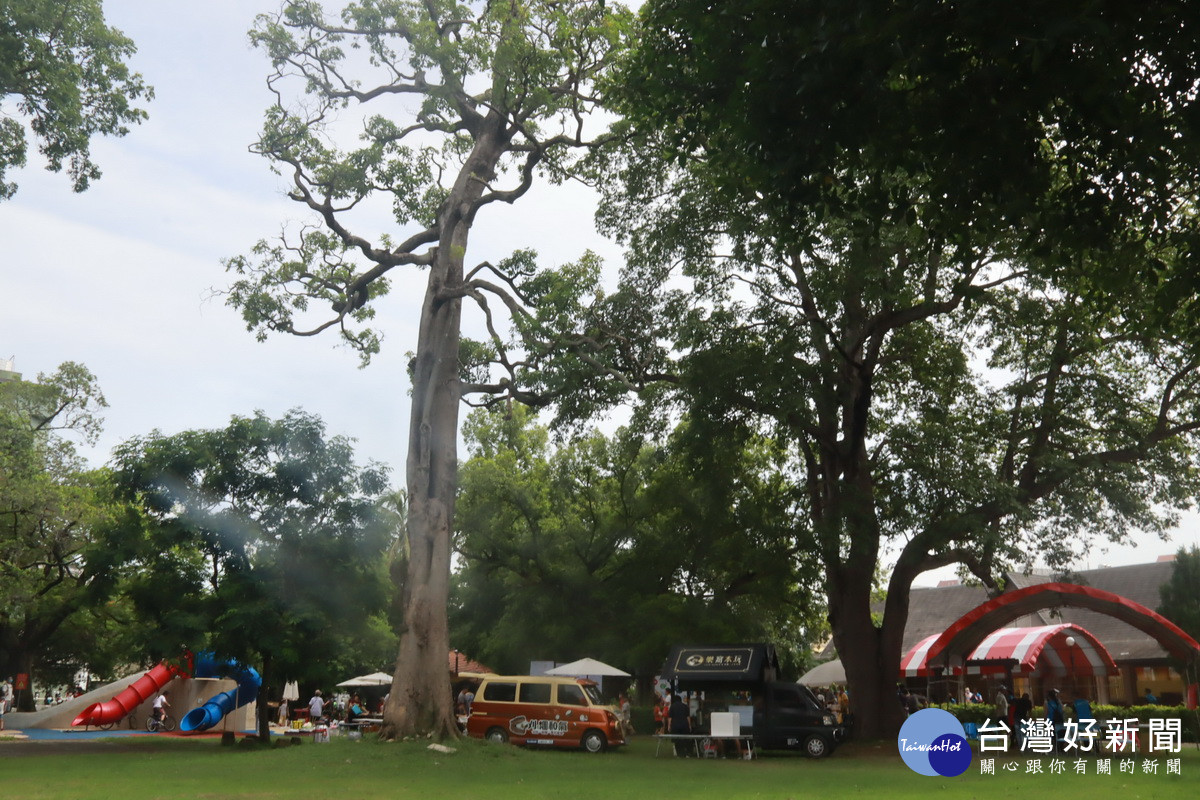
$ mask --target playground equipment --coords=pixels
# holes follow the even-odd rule
[[[110,700],[105,702],[91,705],[74,719],[72,726],[95,726],[110,725],[118,722],[157,692],[175,677],[179,675],[187,675],[186,671],[177,666],[161,662]]]
[[[256,700],[262,681],[257,671],[251,667],[247,667],[234,660],[219,662],[209,653],[204,653],[197,659],[195,678],[229,677],[239,683],[235,689],[223,692],[212,697],[204,704],[190,711],[183,718],[180,725],[181,732],[198,732],[212,728],[227,714]]]

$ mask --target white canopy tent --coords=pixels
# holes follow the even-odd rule
[[[593,658],[584,658],[579,660],[557,666],[551,669],[545,670],[544,674],[585,678],[593,681],[598,684],[603,693],[604,677],[617,678],[628,678],[631,674]]]
[[[845,669],[840,659],[834,659],[818,665],[803,675],[798,682],[807,686],[826,686],[845,683],[846,679]]]
[[[390,674],[379,672],[358,676],[336,684],[340,687],[353,687],[376,686],[391,685],[393,678]]]
[[[545,674],[552,675],[583,677],[601,676],[606,677],[630,677],[630,674],[617,668],[592,658],[585,658],[575,661],[560,665],[552,669],[547,670]]]

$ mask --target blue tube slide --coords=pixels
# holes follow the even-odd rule
[[[187,713],[180,722],[180,731],[185,732],[199,732],[213,727],[226,715],[236,709],[256,700],[262,681],[258,671],[232,660],[221,662],[216,661],[210,653],[203,653],[198,657],[194,674],[196,678],[227,677],[238,682],[237,688],[215,695],[204,704]]]

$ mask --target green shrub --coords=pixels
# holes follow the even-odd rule
[[[987,719],[994,717],[994,706],[986,703],[973,703],[969,704],[934,704],[929,707],[940,708],[948,711],[963,723],[974,723],[981,726]]]
[[[1154,718],[1181,719],[1183,741],[1193,742],[1200,739],[1200,721],[1195,710],[1189,710],[1184,706],[1144,705],[1134,706],[1092,705],[1093,715],[1102,727],[1105,720],[1135,718],[1142,722]],[[962,723],[973,723],[981,725],[990,718],[994,717],[994,706],[990,704],[940,704],[931,706],[949,711]],[[1064,704],[1065,719],[1070,720],[1074,718],[1074,712],[1070,703]],[[1044,716],[1044,706],[1035,706],[1032,713],[1035,718]]]
[[[653,706],[632,706],[630,716],[632,725],[637,734],[653,734],[655,730],[654,715],[654,710]]]

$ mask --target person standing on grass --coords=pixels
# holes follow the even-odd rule
[[[669,732],[673,735],[687,735],[691,733],[691,717],[688,706],[683,700],[679,693],[675,693],[668,711]],[[688,745],[684,744],[682,751],[677,741],[674,746],[676,756],[682,755],[686,757],[689,753]]]
[[[994,700],[994,705],[996,720],[1003,723],[1008,724],[1009,720],[1009,702],[1006,686],[1000,685],[997,690]]]
[[[461,689],[457,697],[457,703],[463,707],[463,713],[468,716],[471,714],[471,708],[475,696],[471,689],[471,684],[465,684]]]
[[[660,698],[654,707],[655,733],[660,734],[668,733],[667,724],[668,699],[665,696]]]
[[[317,689],[308,704],[310,720],[315,724],[322,718],[324,709],[324,702],[321,690]]]
[[[631,718],[631,706],[629,698],[625,693],[620,693],[618,699],[618,716],[621,726],[623,734],[627,737],[634,733]]]
[[[1078,723],[1083,723],[1094,719],[1093,712],[1090,704],[1086,697],[1081,693],[1076,693],[1072,702],[1075,718]]]
[[[1058,741],[1062,735],[1065,719],[1063,706],[1057,689],[1052,689],[1047,692],[1045,703],[1046,717],[1051,723],[1054,732],[1056,753],[1058,748]]]
[[[1024,692],[1020,698],[1015,699],[1013,705],[1014,709],[1014,720],[1012,729],[1018,745],[1025,739],[1025,730],[1032,715],[1033,704],[1029,692]]]

